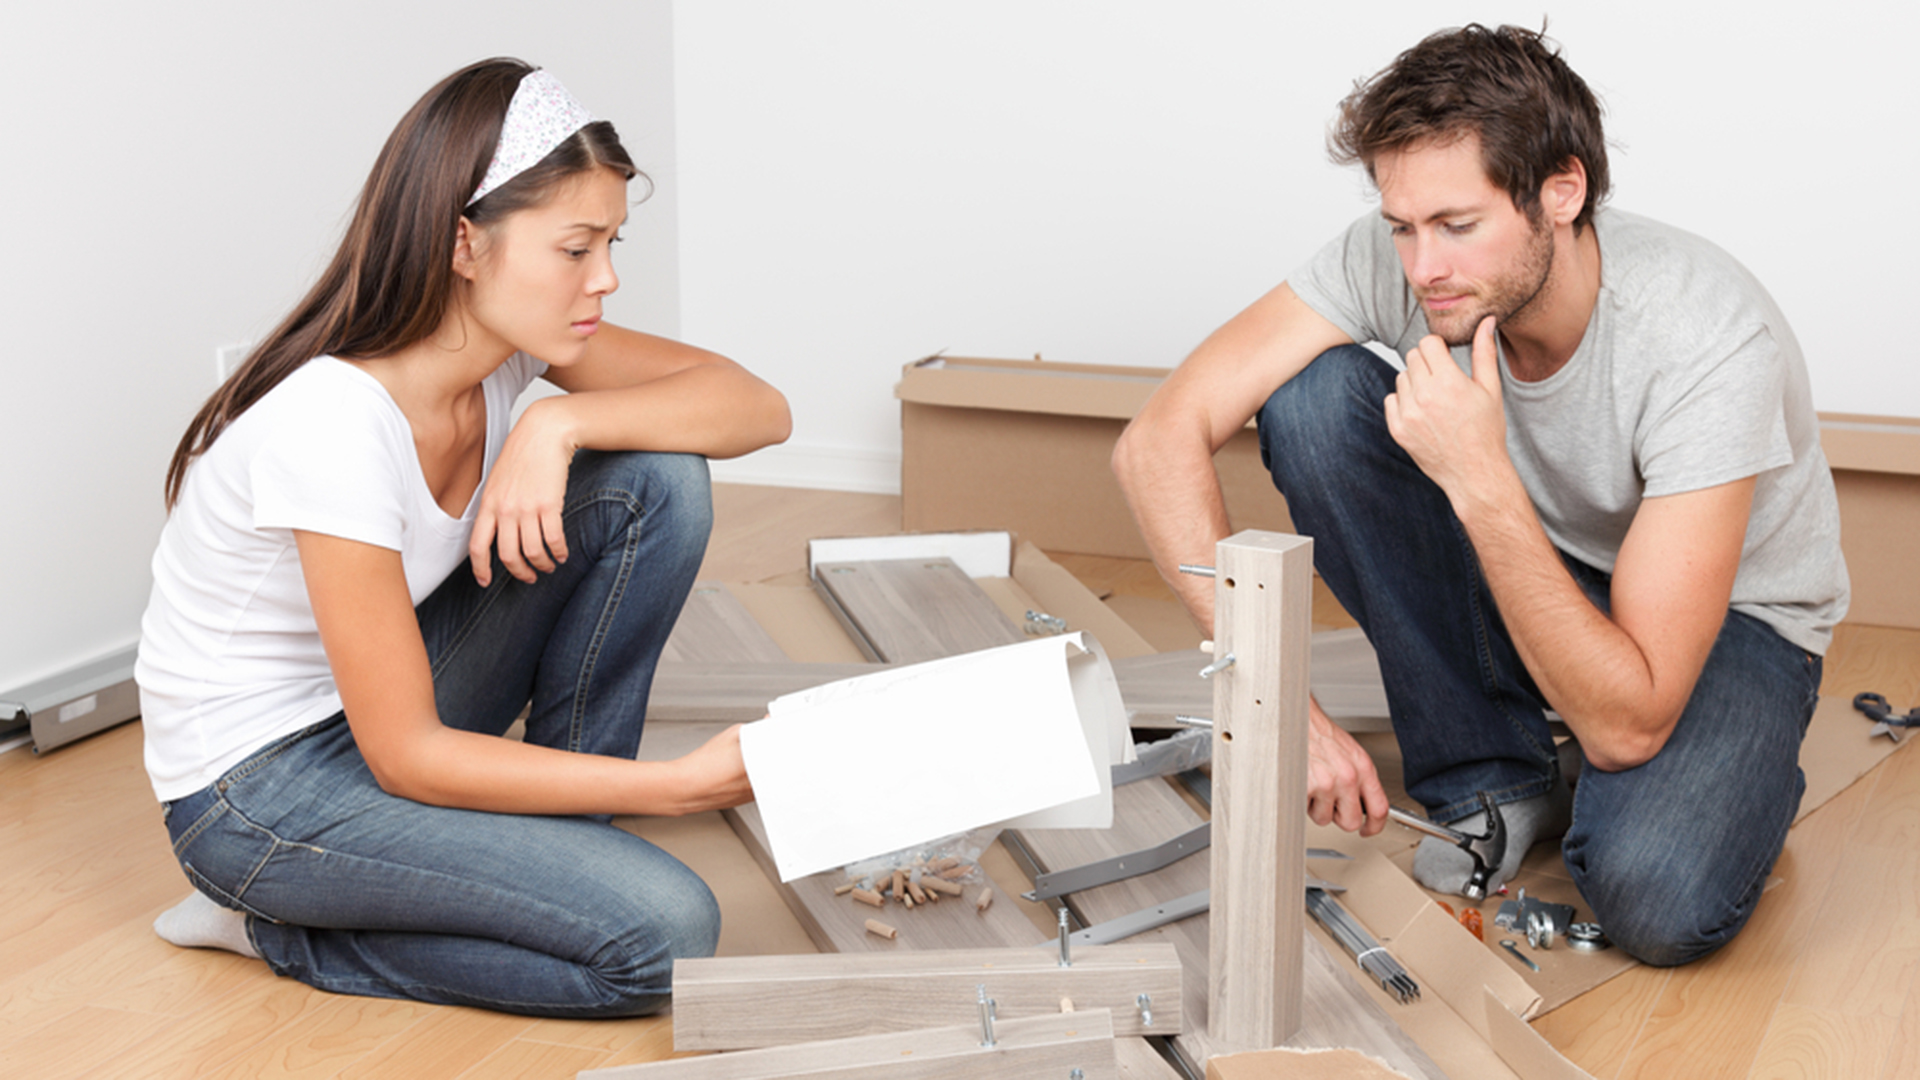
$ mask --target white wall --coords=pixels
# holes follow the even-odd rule
[[[1472,20],[1539,26],[1539,4],[1212,2],[1194,5],[993,1],[941,6],[874,0],[792,5],[736,0],[700,0],[675,11],[683,333],[763,371],[791,395],[798,420],[792,443],[717,471],[734,478],[891,491],[897,483],[897,407],[889,395],[901,363],[930,352],[1169,366],[1227,317],[1278,281],[1373,200],[1360,174],[1325,162],[1324,127],[1345,90],[1431,30]],[[1550,32],[1608,105],[1616,203],[1712,237],[1752,267],[1786,308],[1809,355],[1820,409],[1920,416],[1920,356],[1902,324],[1920,226],[1904,207],[1906,179],[1920,172],[1905,48],[1920,30],[1920,7],[1905,3],[1749,4],[1727,19],[1652,0],[1552,4]]]
[[[439,78],[474,59],[513,54],[553,69],[591,110],[616,122],[634,158],[663,184],[655,202],[636,208],[619,256],[626,282],[608,314],[631,325],[675,331],[670,6],[665,0],[532,4],[510,0],[272,4],[203,0],[168,2],[10,3],[0,31],[0,328],[0,690],[9,689],[134,642],[150,582],[147,564],[163,518],[160,487],[168,458],[192,414],[214,387],[214,348],[260,337],[304,290],[327,257],[380,144],[404,110]]]
[[[1484,6],[1387,0],[1361,6],[984,0],[971,4],[624,0],[560,3],[335,0],[328,4],[74,2],[11,5],[0,25],[0,433],[0,690],[133,643],[161,515],[159,491],[167,456],[212,382],[213,349],[264,333],[320,267],[379,143],[403,110],[438,77],[479,56],[513,53],[553,68],[591,108],[612,119],[663,190],[634,214],[612,317],[728,351],[789,391],[799,420],[793,443],[718,469],[723,477],[886,490],[897,485],[897,407],[889,395],[901,363],[931,351],[1167,366],[1371,203],[1360,177],[1324,163],[1321,133],[1337,97],[1428,30],[1472,19],[1537,23],[1539,8],[1497,0]],[[1618,202],[1713,236],[1753,266],[1797,320],[1822,409],[1920,416],[1920,366],[1899,318],[1920,226],[1904,208],[1906,179],[1920,172],[1903,49],[1920,28],[1913,4],[1753,5],[1731,24],[1644,0],[1584,1],[1554,9],[1552,32],[1610,105]]]

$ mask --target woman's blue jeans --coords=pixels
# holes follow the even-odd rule
[[[1316,570],[1376,646],[1409,791],[1437,820],[1452,821],[1473,811],[1480,790],[1505,803],[1547,793],[1558,769],[1543,697],[1518,655],[1480,570],[1480,560],[1444,495],[1389,436],[1381,403],[1394,388],[1395,370],[1366,348],[1348,346],[1326,352],[1271,396],[1258,419],[1263,456],[1299,530],[1314,539]],[[1562,844],[1568,870],[1608,935],[1634,956],[1653,964],[1678,964],[1703,956],[1729,941],[1749,918],[1797,810],[1804,785],[1797,752],[1817,700],[1822,658],[1804,652],[1752,617],[1730,610],[1687,707],[1662,752],[1639,767],[1613,772],[1585,768],[1575,792],[1573,823]],[[1609,575],[1563,556],[1570,574],[1601,611],[1609,609]]]
[[[165,807],[176,854],[195,886],[222,905],[245,912],[251,941],[275,972],[329,991],[564,1017],[632,1016],[655,1011],[667,1001],[674,958],[711,955],[718,938],[718,908],[705,883],[670,855],[599,818],[509,815],[429,806],[386,794],[369,774],[343,713],[259,750],[213,785]],[[696,456],[581,451],[572,465],[564,516],[570,560],[532,585],[516,581],[495,561],[492,586],[482,589],[464,565],[416,609],[432,663],[439,717],[448,725],[499,736],[531,701],[525,741],[572,751],[632,758],[637,751],[654,667],[699,568],[712,522],[707,462]]]

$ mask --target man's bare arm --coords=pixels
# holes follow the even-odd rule
[[[1158,389],[1123,433],[1113,452],[1112,466],[1160,571],[1201,628],[1211,635],[1213,608],[1212,583],[1176,571],[1181,563],[1211,564],[1216,543],[1231,533],[1212,456],[1258,412],[1270,395],[1325,350],[1352,341],[1342,330],[1304,304],[1284,282],[1209,336]]]
[[[1448,496],[1472,543],[1515,646],[1545,697],[1578,737],[1588,762],[1605,771],[1634,767],[1660,752],[1683,711],[1727,613],[1756,483],[1752,477],[1693,492],[1646,499],[1636,513],[1613,568],[1609,615],[1591,603],[1564,567],[1506,453],[1501,389],[1490,318],[1476,336],[1472,377],[1463,376],[1438,338],[1428,338],[1408,359],[1407,369],[1385,409],[1393,436]]]
[[[1177,572],[1181,563],[1211,565],[1216,544],[1231,532],[1212,456],[1255,415],[1271,394],[1326,350],[1352,341],[1343,331],[1307,306],[1283,283],[1211,335],[1163,384],[1122,435],[1113,453],[1113,467],[1159,569],[1205,634],[1213,634],[1213,582]],[[1311,820],[1372,836],[1385,826],[1387,799],[1372,761],[1353,738],[1333,724],[1316,702],[1309,702],[1309,813]]]

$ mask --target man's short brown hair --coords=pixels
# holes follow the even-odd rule
[[[1574,224],[1584,229],[1610,189],[1600,102],[1543,34],[1510,25],[1493,29],[1474,24],[1430,35],[1369,80],[1359,82],[1342,103],[1329,139],[1329,153],[1338,164],[1362,163],[1372,178],[1378,154],[1430,143],[1446,144],[1474,134],[1480,139],[1483,166],[1491,183],[1507,191],[1515,207],[1532,218],[1539,212],[1541,187],[1548,177],[1566,170],[1577,157],[1587,177],[1587,198]]]

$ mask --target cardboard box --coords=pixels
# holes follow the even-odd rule
[[[1169,372],[1159,369],[935,356],[906,366],[895,394],[902,402],[902,526],[910,532],[1004,527],[1043,549],[1130,558],[1150,557],[1108,463],[1119,433]],[[1214,458],[1235,528],[1293,532],[1284,503],[1261,463],[1256,433],[1250,426],[1231,440]]]
[[[1149,555],[1108,463],[1121,431],[1169,372],[1165,369],[933,356],[907,365],[895,393],[902,403],[902,468],[903,526],[910,531],[1004,528],[1047,550],[1131,558]],[[1842,544],[1853,583],[1851,622],[1920,629],[1920,561],[1913,554],[1920,531],[1920,419],[1822,413],[1822,440],[1834,472],[1842,520]],[[1285,506],[1260,461],[1257,437],[1251,426],[1232,439],[1214,458],[1233,527],[1292,532]]]
[[[1920,419],[1822,413],[1822,439],[1834,476],[1841,514],[1842,545],[1852,581],[1852,603],[1849,622],[1920,629],[1920,531]]]

